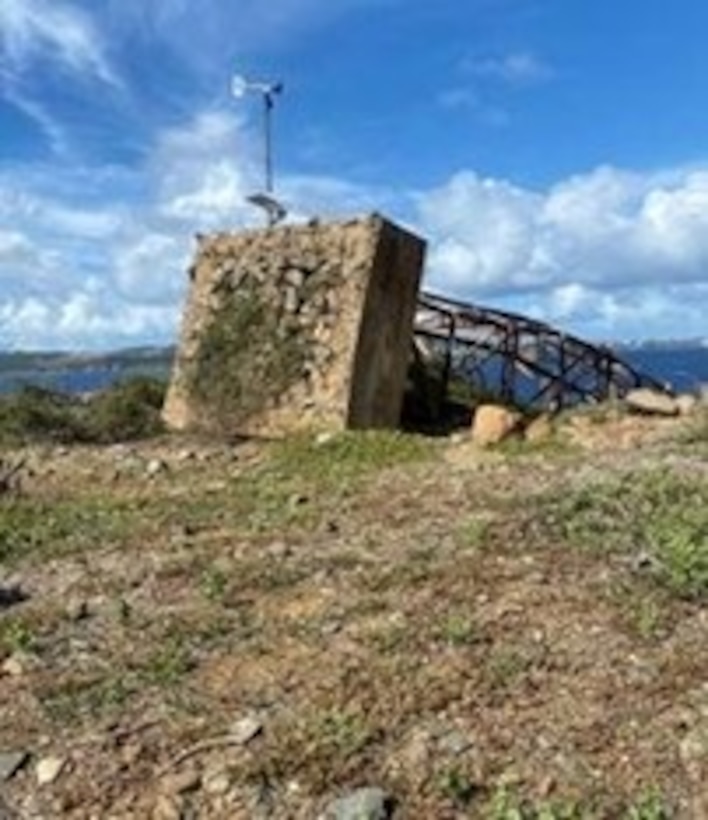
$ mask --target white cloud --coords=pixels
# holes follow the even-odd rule
[[[12,349],[52,348],[57,349],[87,349],[95,347],[129,345],[139,340],[161,338],[176,331],[176,314],[173,309],[159,306],[137,305],[112,299],[103,302],[100,297],[89,292],[71,292],[60,297],[41,299],[34,297],[0,303],[0,346]]]
[[[380,210],[410,225],[429,239],[429,287],[475,302],[496,304],[556,321],[570,330],[595,337],[704,334],[708,292],[708,170],[696,168],[644,174],[604,167],[560,181],[544,190],[532,190],[503,179],[485,178],[469,171],[459,173],[437,188],[416,193],[357,185],[345,179],[281,173],[277,189],[294,219]],[[208,109],[158,135],[140,171],[109,174],[89,185],[90,174],[80,169],[55,177],[41,170],[20,176],[0,175],[0,340],[5,345],[98,346],[170,340],[175,332],[195,232],[262,224],[262,216],[244,198],[261,185],[259,140],[234,111]],[[84,203],[76,206],[78,190]]]
[[[100,33],[86,13],[70,4],[54,0],[3,0],[0,4],[0,41],[2,45],[3,63],[5,70],[20,74],[33,62],[40,59],[50,60],[77,74],[89,75],[111,84],[118,84],[117,78],[107,58],[105,46]]]
[[[519,51],[498,56],[481,58],[477,57],[464,59],[462,67],[464,71],[478,77],[497,80],[514,85],[524,85],[535,84],[549,80],[553,75],[553,71],[550,66],[539,57],[528,51]]]
[[[419,228],[431,238],[429,285],[475,302],[510,302],[542,316],[600,336],[668,334],[674,326],[677,332],[695,336],[705,333],[706,287],[708,280],[708,172],[694,169],[652,174],[629,173],[607,167],[564,180],[544,191],[534,191],[499,180],[482,178],[470,172],[458,174],[442,187],[418,196]],[[690,292],[692,300],[688,312],[682,302]]]

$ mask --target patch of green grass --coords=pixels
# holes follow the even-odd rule
[[[200,577],[199,585],[202,593],[207,599],[213,602],[218,602],[222,600],[228,586],[228,577],[224,571],[215,566],[211,565],[204,569]]]
[[[362,715],[351,712],[332,710],[319,716],[315,721],[311,728],[318,742],[324,746],[336,749],[338,753],[345,755],[353,754],[365,746],[370,738],[370,731]]]
[[[479,624],[470,616],[464,613],[449,613],[439,627],[437,633],[439,639],[450,646],[455,647],[461,647],[473,645],[479,642],[480,638]]]
[[[445,770],[439,775],[439,786],[442,794],[462,810],[470,804],[478,792],[478,787],[470,777],[463,771],[457,767],[453,767]]]
[[[493,647],[485,666],[485,678],[491,690],[507,689],[511,688],[522,678],[532,665],[532,659],[519,648],[512,646]]]
[[[12,498],[0,504],[0,562],[11,564],[38,557],[45,559],[105,546],[126,537],[138,525],[140,516],[126,504],[107,499],[59,500],[52,502],[41,501],[29,498]]]
[[[559,799],[548,801],[537,801],[520,796],[515,790],[506,785],[501,785],[494,791],[485,815],[489,820],[599,820],[606,817],[616,817],[620,820],[671,820],[673,815],[666,802],[656,791],[650,791],[624,804],[624,808],[615,805],[610,814],[597,810],[584,801]]]
[[[573,801],[536,802],[519,797],[513,790],[506,786],[500,786],[496,790],[490,802],[486,816],[491,820],[595,820],[596,815]]]
[[[596,483],[547,498],[542,516],[544,528],[548,534],[569,544],[604,552],[618,552],[633,555],[648,553],[653,559],[652,575],[673,593],[685,598],[704,599],[708,594],[708,482],[703,478],[655,470],[650,472],[634,473],[610,480]]]
[[[178,511],[180,523],[198,529],[203,526],[213,526],[215,521],[247,535],[276,534],[280,537],[290,530],[310,530],[321,525],[323,516],[331,514],[343,500],[354,494],[368,476],[394,465],[413,462],[431,457],[433,444],[422,437],[379,431],[375,432],[345,432],[319,444],[313,437],[300,435],[270,445],[262,462],[226,483],[223,492],[208,496],[199,494],[182,504]]]
[[[149,684],[164,687],[171,687],[180,682],[195,666],[185,639],[177,635],[171,635],[154,651],[140,667],[139,677]]]
[[[38,640],[36,631],[34,627],[29,621],[19,618],[9,618],[0,621],[0,652],[11,654],[18,652],[30,652],[36,649]]]
[[[461,535],[465,546],[473,550],[478,550],[484,547],[491,528],[491,523],[489,519],[479,517],[475,517],[468,520],[462,528]]]
[[[434,443],[424,437],[392,431],[346,431],[319,443],[310,436],[296,436],[279,443],[273,451],[273,468],[286,474],[293,475],[322,484],[334,485],[394,466],[411,463],[431,458],[435,450]]]
[[[657,790],[652,789],[643,794],[629,805],[623,815],[622,820],[671,820],[673,813],[665,800]]]
[[[52,684],[37,692],[39,700],[50,719],[63,724],[70,724],[82,719],[93,719],[117,712],[122,709],[133,693],[124,675],[118,671],[103,677],[83,678],[71,678],[58,684]]]

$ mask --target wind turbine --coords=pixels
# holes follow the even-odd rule
[[[272,119],[275,100],[283,91],[283,84],[279,82],[250,81],[240,75],[235,75],[231,82],[231,93],[234,98],[243,98],[249,93],[256,93],[261,95],[263,102],[264,176],[264,191],[247,196],[247,201],[264,210],[266,214],[268,226],[272,227],[284,219],[287,214],[286,208],[274,197],[273,166],[272,137]]]

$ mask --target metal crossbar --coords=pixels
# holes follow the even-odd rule
[[[669,387],[634,367],[605,345],[594,345],[537,320],[518,314],[461,302],[428,292],[419,294],[413,334],[420,354],[439,363],[445,391],[451,378],[461,379],[481,393],[492,395],[501,402],[528,409],[555,412],[578,403],[603,401],[613,397],[621,397],[633,388],[646,387],[665,393],[672,393]]]

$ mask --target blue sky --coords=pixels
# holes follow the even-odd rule
[[[595,339],[707,336],[708,292],[708,6],[700,0],[624,0],[616,3],[573,0],[238,0],[0,0],[0,348],[98,348],[174,341],[195,232],[253,226],[260,217],[244,199],[261,184],[258,99],[233,99],[228,92],[232,74],[284,80],[285,91],[276,111],[277,187],[294,220],[322,214],[340,216],[377,209],[429,238],[426,285],[449,295],[528,312]]]

